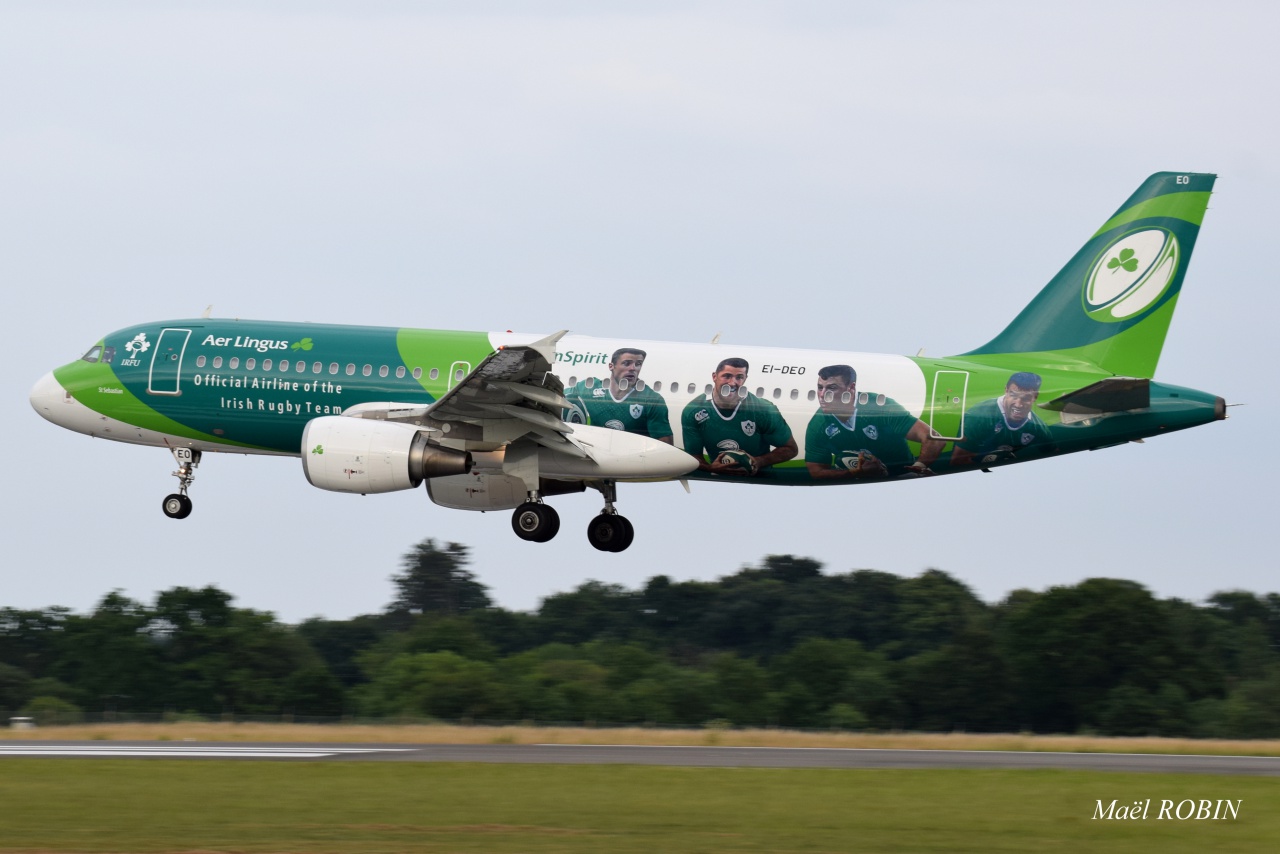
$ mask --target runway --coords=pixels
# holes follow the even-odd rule
[[[39,741],[0,740],[0,763],[6,758],[118,758],[263,761],[322,761],[435,762],[608,765],[613,764],[714,767],[866,769],[1045,769],[1164,773],[1280,776],[1280,757],[945,750],[727,747],[696,746],[508,744],[468,745],[290,743]]]

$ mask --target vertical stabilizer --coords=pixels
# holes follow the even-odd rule
[[[1085,244],[1037,296],[995,339],[966,355],[1014,353],[1056,354],[1061,357],[1091,363],[1114,375],[1152,378],[1216,177],[1211,174],[1161,172],[1151,176]]]

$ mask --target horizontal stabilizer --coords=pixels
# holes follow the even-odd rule
[[[1060,412],[1065,423],[1108,414],[1148,408],[1150,404],[1150,380],[1145,378],[1111,377],[1071,392],[1039,405],[1043,409]]]

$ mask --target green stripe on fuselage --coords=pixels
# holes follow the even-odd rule
[[[487,333],[403,328],[396,331],[396,346],[399,357],[406,366],[425,368],[418,383],[434,400],[443,395],[455,382],[456,372],[462,370],[463,376],[494,351]],[[435,378],[430,377],[432,368],[438,372]]]

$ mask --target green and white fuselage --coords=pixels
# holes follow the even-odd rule
[[[445,506],[482,510],[518,506],[515,528],[526,539],[545,539],[549,516],[542,496],[590,485],[605,493],[604,549],[630,542],[630,525],[612,521],[614,486],[618,481],[686,478],[797,485],[876,481],[966,471],[1127,442],[1223,419],[1225,403],[1217,396],[1151,381],[1213,184],[1212,175],[1161,173],[1148,179],[1002,334],[981,349],[947,358],[552,335],[371,327],[206,318],[142,323],[106,335],[80,359],[56,369],[39,382],[30,397],[41,416],[70,430],[101,438],[166,448],[194,463],[207,451],[301,456],[312,484],[337,491],[387,491],[427,482],[433,498]],[[966,415],[998,436],[977,459],[956,447],[975,445]],[[701,426],[681,415],[714,420],[716,447],[702,447],[688,434]],[[750,410],[781,415],[762,442]]]

